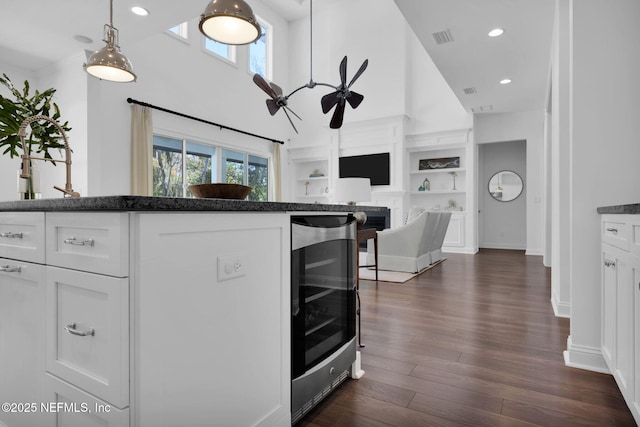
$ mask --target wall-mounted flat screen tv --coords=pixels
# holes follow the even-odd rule
[[[376,154],[342,157],[339,158],[339,178],[356,177],[370,178],[372,185],[390,185],[390,153],[378,153]]]

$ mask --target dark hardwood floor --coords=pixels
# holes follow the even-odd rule
[[[300,422],[299,426],[505,426],[535,425],[552,426],[636,426],[635,422],[611,376],[564,366],[563,355],[569,330],[569,320],[555,317],[550,302],[550,270],[543,267],[541,257],[524,255],[522,251],[482,250],[476,255],[447,254],[446,262],[402,284],[361,280],[360,291],[362,302],[362,366],[366,374],[359,380],[348,380]]]

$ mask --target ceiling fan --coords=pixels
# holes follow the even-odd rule
[[[341,81],[338,86],[326,83],[315,82],[312,77],[313,69],[313,0],[310,0],[310,78],[309,82],[299,87],[286,96],[283,93],[282,89],[274,83],[269,83],[259,74],[254,74],[253,81],[271,98],[266,100],[267,108],[272,116],[276,114],[281,108],[284,111],[295,132],[298,133],[289,113],[302,120],[296,113],[292,111],[288,105],[288,99],[294,94],[302,89],[307,88],[311,89],[319,85],[333,88],[334,92],[324,95],[321,100],[322,111],[325,115],[335,107],[334,113],[330,122],[330,128],[337,129],[342,126],[345,109],[347,102],[354,109],[360,105],[364,98],[364,96],[351,90],[351,87],[367,68],[368,64],[368,58],[364,61],[349,83],[347,85],[347,56],[344,56],[339,67],[339,72]]]

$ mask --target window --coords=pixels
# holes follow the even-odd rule
[[[182,39],[187,40],[188,38],[188,24],[187,22],[183,22],[183,23],[173,27],[168,30],[171,34]]]
[[[264,22],[260,21],[261,33],[261,37],[256,42],[249,44],[249,71],[253,74],[259,74],[267,79],[271,79],[271,73],[270,66],[271,62],[270,53],[270,42],[272,30],[270,25]]]
[[[252,187],[253,189],[249,195],[247,200],[260,201],[267,201],[268,199],[269,178],[268,169],[268,159],[250,155],[248,157],[248,185]]]
[[[153,195],[171,197],[193,197],[187,187],[192,184],[213,182],[211,178],[215,177],[216,148],[210,146],[187,141],[154,135],[153,156]]]
[[[235,62],[235,46],[225,44],[217,42],[207,37],[203,36],[204,42],[204,49],[208,52],[212,53],[231,62]]]
[[[234,183],[252,186],[253,190],[249,193],[248,200],[257,201],[269,201],[269,177],[268,158],[253,155],[246,153],[164,136],[154,135],[153,150],[153,195],[169,197],[194,197],[188,189],[189,185],[202,183],[217,182]],[[220,153],[220,172],[218,173],[217,153]]]

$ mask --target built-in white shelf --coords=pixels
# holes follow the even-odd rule
[[[413,174],[417,175],[428,174],[442,173],[446,172],[447,173],[454,172],[458,173],[460,172],[464,172],[467,170],[464,168],[445,168],[441,169],[434,169],[418,170],[414,170],[410,172],[413,176]]]
[[[428,191],[413,191],[409,193],[412,195],[424,195],[443,194],[463,194],[467,192],[464,190],[430,190]]]
[[[297,181],[303,181],[301,182],[310,181],[315,181],[328,180],[328,177],[326,176],[322,176],[320,177],[307,177],[297,178]]]

